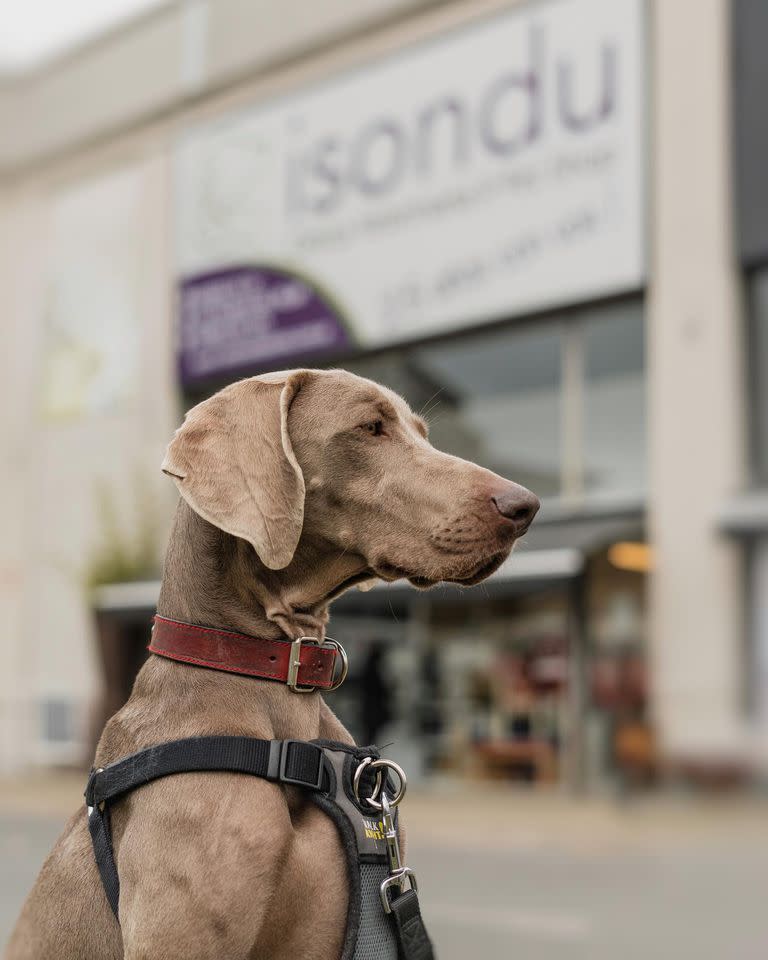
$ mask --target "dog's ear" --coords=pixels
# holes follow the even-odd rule
[[[303,524],[305,491],[304,477],[293,452],[287,424],[288,409],[303,380],[301,371],[278,378],[252,378],[231,385],[190,410],[167,450],[162,470],[173,478],[182,496],[197,513],[212,524],[251,543],[263,563],[271,569],[282,569],[290,563],[299,541]]]

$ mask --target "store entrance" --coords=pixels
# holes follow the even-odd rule
[[[469,776],[547,784],[556,783],[561,777],[563,745],[567,742],[569,706],[567,697],[569,629],[567,592],[561,588],[514,597],[500,597],[462,611],[448,606],[438,605],[432,613],[436,642],[444,651],[446,700],[446,764]]]
[[[471,593],[447,589],[414,596],[386,588],[372,591],[364,600],[372,609],[364,610],[359,599],[333,615],[329,632],[349,650],[351,666],[349,681],[329,702],[360,743],[369,742],[373,723],[378,744],[392,743],[387,753],[425,776],[445,775],[547,784],[557,783],[563,776],[563,748],[568,739],[569,601],[565,585],[514,596],[491,585]]]
[[[585,553],[569,575],[552,563],[559,575],[547,577],[533,550],[512,559],[510,571],[540,570],[538,577],[498,576],[468,591],[446,586],[421,594],[399,585],[379,586],[364,595],[353,591],[336,601],[328,633],[343,643],[350,653],[350,681],[329,701],[360,743],[392,744],[387,753],[427,777],[444,775],[540,785],[635,787],[651,782],[656,772],[656,751],[648,714],[644,571],[630,568],[615,544]],[[642,544],[625,543],[623,553],[641,550]]]

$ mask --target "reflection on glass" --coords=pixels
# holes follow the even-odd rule
[[[347,364],[352,371],[391,386],[430,421],[432,439],[436,447],[475,462],[533,489],[541,497],[556,499],[564,493],[563,477],[576,478],[585,497],[641,499],[645,492],[645,369],[643,308],[641,300],[629,300],[534,324],[472,333],[439,342],[393,350]],[[562,380],[566,353],[572,377],[566,389]],[[583,416],[568,416],[576,403]],[[563,437],[564,424],[574,433]],[[564,462],[564,450],[574,463]]]
[[[387,384],[405,397],[414,409],[423,413],[430,422],[432,440],[437,447],[480,464],[534,489],[540,496],[558,496],[560,489],[560,449],[559,426],[560,392],[560,326],[549,323],[543,329],[505,330],[378,356],[350,365],[354,371]]]
[[[608,307],[586,318],[584,326],[584,488],[587,494],[606,494],[630,498],[640,498],[646,490],[645,461],[645,359],[642,305],[634,301]]]

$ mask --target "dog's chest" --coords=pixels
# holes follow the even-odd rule
[[[342,957],[349,903],[349,884],[344,852],[335,824],[317,807],[302,797],[292,814],[294,834],[289,854],[274,878],[274,890],[266,920],[251,954],[252,959],[268,957],[278,960],[338,960]]]

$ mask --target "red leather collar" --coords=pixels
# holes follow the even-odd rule
[[[331,690],[339,684],[346,673],[346,658],[340,646],[328,638],[327,645],[321,646],[311,638],[302,638],[294,642],[261,638],[181,622],[156,615],[149,648],[151,653],[184,663],[244,675],[283,682],[296,692],[308,692],[317,687]],[[338,682],[333,682],[338,654],[342,660],[342,676]]]

